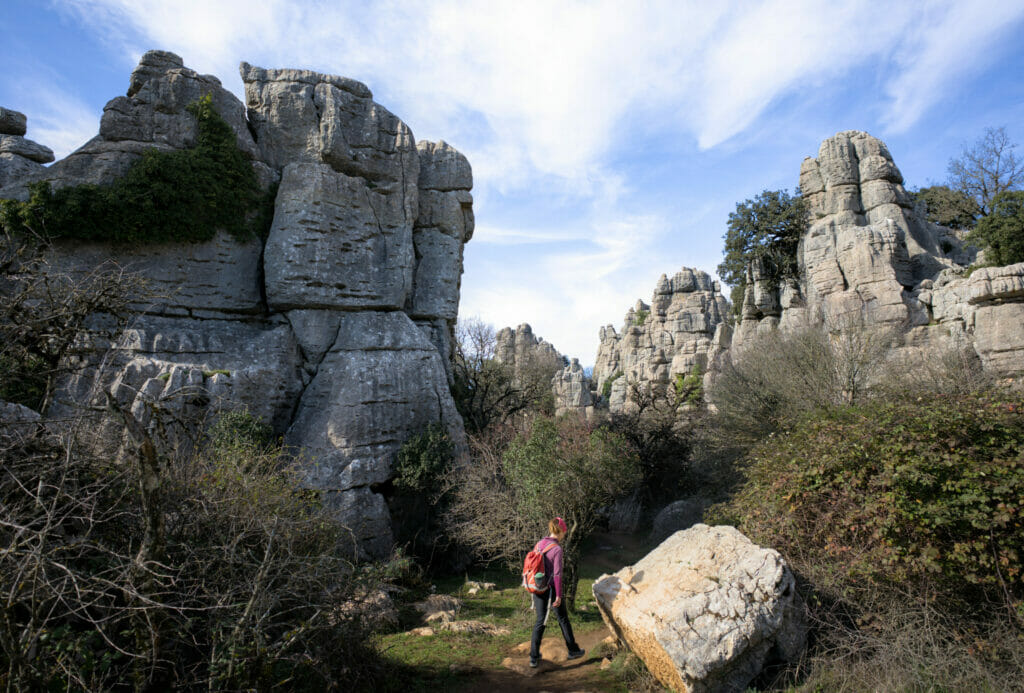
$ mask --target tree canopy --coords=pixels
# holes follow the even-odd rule
[[[936,185],[920,189],[914,195],[915,202],[923,206],[924,214],[928,220],[946,227],[957,229],[970,229],[974,227],[982,213],[981,207],[973,197],[960,189],[954,189],[944,185]]]
[[[986,248],[986,263],[997,266],[1024,262],[1024,191],[1004,191],[992,198],[990,213],[979,221],[970,239]]]
[[[797,271],[797,249],[800,238],[807,227],[806,201],[798,194],[790,196],[786,190],[776,191],[765,190],[756,197],[737,204],[734,212],[730,214],[725,239],[724,259],[716,270],[721,280],[734,289],[734,304],[737,293],[745,283],[747,265],[756,259],[762,261],[762,267],[776,280],[795,275]]]

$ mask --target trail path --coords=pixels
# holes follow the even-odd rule
[[[543,660],[536,669],[529,668],[529,643],[523,643],[510,652],[506,664],[510,668],[482,671],[466,687],[458,689],[467,693],[507,693],[523,691],[549,691],[553,693],[565,693],[579,691],[604,691],[609,689],[609,683],[600,679],[598,673],[601,659],[591,654],[611,632],[603,628],[580,634],[577,638],[577,643],[588,652],[582,659],[566,661],[566,647],[556,624],[553,633],[543,639],[541,651]]]

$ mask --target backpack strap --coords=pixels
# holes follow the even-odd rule
[[[557,542],[550,542],[541,552],[542,555],[546,554],[548,550],[552,548],[553,546],[557,545]]]

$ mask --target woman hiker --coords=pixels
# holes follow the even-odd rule
[[[542,538],[536,545],[534,550],[543,553],[544,569],[552,578],[545,593],[532,595],[536,619],[532,634],[529,666],[537,667],[541,658],[540,650],[549,604],[554,610],[568,650],[568,661],[582,657],[586,651],[577,645],[563,599],[562,582],[561,577],[562,573],[563,553],[560,543],[568,533],[565,521],[560,516],[549,521],[549,536]]]

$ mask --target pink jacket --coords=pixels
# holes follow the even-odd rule
[[[551,537],[544,537],[535,545],[534,550],[538,551],[542,551],[550,544],[555,544],[544,556],[545,572],[552,577],[555,590],[555,596],[559,598],[562,596],[562,585],[561,580],[563,557],[562,549],[556,540]]]

